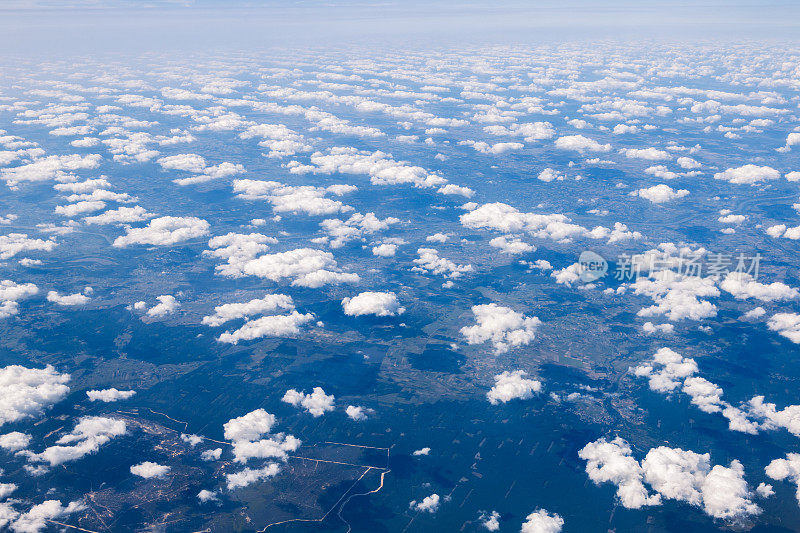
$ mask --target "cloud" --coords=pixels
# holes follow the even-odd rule
[[[363,421],[367,419],[369,414],[375,412],[371,409],[365,408],[361,406],[357,406],[349,405],[346,409],[346,413],[349,418],[355,421]]]
[[[262,409],[258,409],[240,417],[232,419],[223,425],[225,438],[232,441],[235,462],[245,463],[252,458],[264,459],[269,458],[278,458],[285,461],[288,452],[294,451],[303,443],[292,435],[278,434],[268,438],[261,438],[271,432],[277,421],[276,417]],[[219,459],[219,454],[214,454],[215,459]]]
[[[580,152],[607,152],[611,150],[611,144],[601,144],[594,140],[582,135],[571,135],[569,136],[563,136],[556,139],[555,144],[556,148]]]
[[[261,255],[260,257],[232,262],[219,269],[220,273],[232,277],[238,277],[250,275],[268,279],[277,282],[287,278],[292,279],[292,285],[313,288],[318,288],[324,285],[334,283],[356,283],[361,280],[358,274],[339,272],[338,265],[330,252],[307,248],[299,248],[290,251]]]
[[[260,408],[240,417],[231,419],[223,425],[225,439],[233,441],[253,441],[270,432],[277,421],[275,415],[271,414]]]
[[[250,127],[240,134],[240,138],[245,139],[256,137],[260,137],[264,139],[258,145],[269,150],[268,157],[280,157],[293,155],[299,152],[311,151],[311,146],[307,144],[302,136],[282,124],[257,124]]]
[[[77,306],[86,304],[89,300],[89,298],[83,294],[79,293],[68,295],[61,295],[56,291],[49,291],[47,295],[47,301],[54,303],[61,306]]]
[[[162,168],[170,170],[178,170],[200,174],[204,172],[206,168],[206,162],[204,158],[197,154],[188,153],[186,154],[180,154],[161,158],[156,161]]]
[[[11,258],[20,253],[32,251],[52,251],[58,244],[52,240],[45,240],[28,238],[27,234],[13,233],[0,236],[0,260],[6,260]]]
[[[800,239],[800,226],[791,227],[787,228],[787,226],[783,224],[778,225],[774,225],[767,228],[766,233],[772,237],[777,238],[781,237],[786,238],[793,240],[797,240]]]
[[[360,293],[352,298],[347,297],[342,300],[342,306],[345,314],[351,316],[373,315],[380,316],[395,316],[405,312],[405,308],[401,306],[394,292],[374,292],[368,291]]]
[[[400,220],[394,217],[388,217],[382,220],[378,218],[371,212],[365,214],[355,213],[345,221],[338,219],[328,219],[324,220],[320,223],[320,227],[326,232],[327,236],[323,238],[314,240],[314,242],[328,242],[332,248],[338,248],[353,240],[363,239],[364,235],[372,235],[380,231],[387,229],[392,225],[400,223]]]
[[[12,168],[0,169],[0,179],[5,180],[10,187],[16,186],[20,182],[30,181],[30,182],[51,180],[57,177],[69,177],[68,171],[97,168],[102,160],[102,156],[95,154],[84,156],[77,155],[49,156]]]
[[[154,245],[171,245],[202,236],[207,235],[210,225],[207,221],[194,217],[180,217],[166,216],[153,219],[148,225],[142,228],[129,228],[126,235],[118,237],[112,245],[116,247],[124,247],[135,244]]]
[[[130,472],[134,475],[144,478],[144,479],[161,478],[165,477],[170,472],[171,467],[164,465],[162,465],[152,462],[147,461],[130,467]]]
[[[211,501],[218,501],[219,498],[216,492],[205,489],[199,491],[197,495],[198,500],[203,503]]]
[[[635,294],[647,295],[654,300],[655,305],[639,310],[637,315],[643,317],[666,315],[669,320],[674,321],[686,319],[697,320],[716,316],[717,312],[716,306],[705,300],[699,300],[704,297],[716,297],[720,295],[713,278],[704,278],[697,276],[688,276],[676,273],[670,270],[666,270],[657,273],[659,278],[655,279],[640,277],[631,285]]]
[[[202,318],[202,323],[214,327],[219,326],[229,321],[242,318],[269,313],[279,310],[294,310],[294,305],[291,297],[283,294],[268,294],[260,299],[253,299],[247,302],[223,304],[214,308],[215,314]]]
[[[426,497],[421,501],[411,501],[409,505],[410,509],[420,512],[426,512],[432,514],[437,512],[440,506],[440,502],[441,500],[439,495],[434,493]]]
[[[714,173],[714,178],[718,180],[724,180],[734,184],[743,184],[756,185],[764,181],[778,179],[780,178],[780,173],[775,169],[768,166],[760,166],[748,164],[743,166],[734,168],[730,168],[722,172]]]
[[[650,147],[651,148],[639,149],[621,149],[620,153],[630,159],[659,160],[671,159],[670,154],[665,151]]]
[[[245,463],[252,458],[262,459],[269,458],[278,458],[284,460],[288,457],[287,452],[295,451],[302,442],[291,435],[278,434],[272,438],[263,439],[256,441],[239,441],[234,443],[233,448],[234,458],[236,462]]]
[[[418,166],[410,165],[404,162],[395,161],[390,154],[380,151],[372,152],[360,151],[355,148],[345,147],[333,147],[325,154],[321,152],[316,152],[310,156],[311,166],[307,166],[289,163],[288,167],[292,173],[304,173],[308,172],[330,174],[336,173],[351,174],[364,174],[370,176],[372,185],[395,185],[408,184],[419,188],[438,187],[444,186],[447,180]]]
[[[65,205],[56,206],[54,211],[55,213],[69,218],[73,218],[79,215],[104,209],[106,207],[106,203],[102,201],[80,201],[76,203]]]
[[[271,315],[248,321],[240,328],[231,332],[227,331],[218,337],[218,341],[225,343],[236,344],[242,340],[251,340],[268,336],[275,337],[285,337],[300,334],[300,326],[312,321],[314,317],[312,313],[302,314],[293,310],[289,315]]]
[[[555,136],[555,130],[550,122],[533,122],[531,123],[515,123],[511,124],[507,127],[495,125],[485,127],[483,131],[495,135],[522,136],[526,142],[531,143],[540,140],[549,139]]]
[[[471,264],[461,265],[457,264],[450,260],[439,256],[439,252],[435,249],[429,248],[418,248],[419,258],[412,260],[417,266],[413,267],[412,271],[427,273],[431,273],[435,275],[443,275],[447,278],[455,279],[461,277],[464,273],[474,271]]]
[[[587,475],[596,484],[611,483],[617,486],[617,496],[624,507],[636,509],[646,506],[661,505],[661,496],[657,494],[651,495],[643,483],[643,471],[640,465],[631,455],[632,451],[627,442],[619,437],[609,441],[604,438],[589,443],[578,452],[579,457],[587,461],[586,468]]]
[[[781,427],[800,437],[800,405],[790,405],[778,411],[775,404],[764,402],[764,396],[755,396],[737,408],[722,399],[723,391],[719,386],[701,377],[695,375],[698,370],[696,361],[690,358],[686,358],[668,348],[661,348],[655,354],[652,361],[634,368],[633,371],[636,376],[649,378],[649,386],[651,390],[667,394],[679,390],[691,397],[691,403],[706,413],[719,413],[729,421],[729,430],[756,435],[760,429],[774,430]]]
[[[31,283],[19,284],[11,280],[2,280],[0,283],[0,319],[6,318],[18,314],[19,310],[18,305],[18,301],[38,293],[39,289],[36,285]]]
[[[127,434],[127,427],[124,421],[108,417],[96,416],[85,416],[80,418],[73,431],[62,436],[56,441],[56,445],[48,447],[42,453],[31,453],[27,455],[30,462],[45,462],[52,466],[80,459],[87,455],[97,452],[101,446],[116,438]]]
[[[302,186],[290,186],[274,181],[247,180],[234,180],[233,189],[238,197],[246,199],[264,199],[271,203],[275,212],[282,213],[304,213],[310,215],[328,215],[343,212],[353,211],[353,208],[337,200],[330,199],[325,196],[331,194],[339,196],[358,189],[352,185],[334,185],[326,187]]]
[[[92,390],[86,391],[87,396],[90,401],[100,401],[105,403],[114,402],[131,398],[137,393],[133,390],[128,390],[122,391],[115,388],[108,388],[110,389],[96,390]]]
[[[776,313],[769,319],[767,324],[769,329],[785,337],[794,343],[800,344],[800,314],[790,313]]]
[[[321,387],[315,387],[310,395],[293,389],[289,389],[282,398],[283,402],[288,403],[296,407],[301,407],[311,414],[315,417],[321,416],[326,412],[334,410],[334,395],[327,395]]]
[[[86,217],[82,220],[88,224],[106,225],[109,224],[123,224],[143,221],[156,216],[142,207],[137,205],[133,207],[120,207],[114,210],[109,210],[97,215]]]
[[[528,399],[532,398],[534,394],[541,391],[542,385],[540,381],[526,378],[527,373],[521,370],[515,371],[506,371],[494,376],[495,384],[487,394],[487,398],[492,405],[496,405],[501,402],[505,403],[514,399]]]
[[[24,449],[28,447],[32,439],[31,435],[16,431],[0,435],[0,448],[10,452],[16,452]]]
[[[491,342],[497,355],[507,352],[510,348],[526,345],[534,340],[536,331],[542,322],[536,317],[527,317],[510,308],[491,303],[489,304],[472,306],[472,311],[477,325],[461,328],[460,332],[466,339],[468,344],[481,344],[485,342]]]
[[[534,246],[527,243],[516,237],[508,236],[500,236],[494,238],[489,241],[490,246],[497,248],[503,253],[511,255],[516,255],[535,251],[537,249]]]
[[[503,142],[491,144],[481,141],[466,140],[457,142],[460,145],[470,146],[480,153],[499,155],[510,151],[523,149],[524,147],[523,143],[511,142]]]
[[[609,237],[610,230],[601,226],[596,227],[591,231],[584,227],[573,223],[569,218],[562,214],[555,214],[545,215],[521,212],[509,205],[502,203],[488,203],[461,215],[459,220],[463,226],[474,229],[490,229],[506,233],[514,233],[525,232],[534,237],[559,241],[578,237],[599,238]]]
[[[800,505],[800,454],[796,453],[787,453],[785,458],[776,459],[771,461],[765,469],[766,475],[770,478],[777,481],[787,480],[796,485],[796,499]]]
[[[665,184],[660,184],[647,188],[639,189],[631,193],[631,195],[638,196],[646,199],[653,203],[663,203],[684,197],[689,195],[689,191],[685,189],[680,189],[676,190]]]
[[[250,485],[276,476],[280,471],[279,465],[275,463],[271,463],[260,469],[252,469],[246,468],[238,472],[226,475],[226,486],[229,491],[245,487]]]
[[[540,181],[551,182],[555,180],[562,181],[567,178],[562,174],[557,171],[551,168],[546,168],[541,171],[537,177]]]
[[[0,524],[4,520],[11,521],[10,528],[16,533],[37,533],[52,525],[52,521],[86,509],[83,503],[76,501],[71,502],[64,507],[59,500],[47,500],[39,504],[34,505],[26,512],[21,514],[4,504],[0,504]]]
[[[39,416],[47,409],[64,398],[68,394],[70,389],[66,384],[70,378],[69,374],[58,373],[55,368],[49,365],[42,369],[28,368],[18,365],[10,365],[0,369],[0,426],[5,424]]]
[[[460,186],[453,184],[448,184],[436,190],[439,194],[448,195],[459,195],[467,198],[471,198],[475,194],[473,190],[468,187]]]
[[[253,260],[260,254],[268,250],[270,244],[277,243],[277,239],[259,233],[239,234],[231,232],[227,234],[214,237],[209,240],[208,245],[210,249],[203,251],[203,255],[210,256],[226,260],[228,264],[216,267],[217,272],[227,276],[236,277],[243,275],[242,270],[247,262]]]
[[[149,309],[146,313],[147,317],[159,318],[173,313],[180,308],[180,303],[171,295],[161,295],[156,298],[159,302],[158,304]]]
[[[800,297],[800,291],[785,284],[779,282],[775,282],[770,284],[763,284],[755,281],[751,275],[743,272],[733,272],[728,274],[719,284],[720,288],[731,294],[737,299],[755,298],[761,301],[770,302],[780,300],[785,300],[794,299]]]
[[[497,511],[493,511],[488,514],[482,511],[478,519],[480,523],[486,530],[494,532],[499,530],[500,526],[499,517],[500,519],[500,515]]]
[[[733,460],[728,467],[718,465],[711,467],[709,454],[700,454],[690,451],[662,446],[650,449],[640,464],[631,456],[632,450],[626,441],[618,437],[611,441],[602,438],[587,445],[579,451],[579,456],[587,461],[586,472],[596,484],[608,482],[617,485],[617,495],[625,508],[638,508],[648,505],[660,505],[662,498],[685,502],[701,508],[711,517],[734,522],[759,514],[762,510],[750,499],[752,495],[744,478],[744,469],[739,461]],[[643,482],[650,485],[655,494],[650,494]]]
[[[547,510],[540,509],[526,516],[526,521],[522,524],[521,533],[560,533],[564,524],[564,520],[559,514],[550,514]]]
[[[396,254],[397,246],[396,244],[389,244],[385,243],[373,247],[372,250],[373,255],[383,257],[392,257]]]

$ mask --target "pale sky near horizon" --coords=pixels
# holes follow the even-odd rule
[[[459,2],[447,0],[393,2],[341,1],[330,2],[310,1],[283,2],[244,0],[7,0],[0,2],[0,47],[9,54],[57,53],[211,47],[220,48],[290,46],[309,44],[386,42],[395,45],[415,44],[424,46],[437,41],[505,43],[583,38],[594,39],[695,39],[727,40],[772,38],[794,40],[800,32],[800,2],[787,0],[741,1],[706,0],[702,2],[668,2],[661,0],[615,0],[604,2],[581,0],[503,0],[491,2]]]

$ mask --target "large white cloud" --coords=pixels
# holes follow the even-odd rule
[[[395,316],[405,312],[405,308],[401,306],[395,293],[391,292],[378,292],[369,291],[360,293],[352,298],[347,297],[342,300],[342,306],[345,314],[352,316],[372,315],[381,316]]]
[[[781,458],[771,461],[765,469],[766,476],[778,481],[787,480],[793,483],[796,487],[796,499],[800,505],[800,454],[796,453],[787,453],[785,458]]]
[[[685,502],[702,508],[710,517],[735,522],[761,513],[761,509],[751,500],[752,494],[744,477],[744,469],[739,461],[733,460],[728,467],[720,465],[711,466],[710,455],[661,446],[650,449],[640,464],[632,455],[632,449],[625,440],[617,437],[610,442],[603,438],[588,444],[579,451],[579,456],[587,461],[586,472],[595,484],[612,483],[617,486],[617,495],[624,507],[637,509],[644,506],[661,504],[662,498]],[[652,488],[653,494],[648,491],[645,482]]]
[[[775,169],[768,166],[760,166],[748,164],[743,166],[734,168],[730,168],[724,171],[715,174],[714,179],[723,180],[736,184],[743,184],[756,185],[764,181],[778,179],[780,178],[780,173]]]
[[[61,306],[76,306],[85,304],[90,300],[87,296],[81,293],[76,293],[68,295],[62,295],[55,291],[49,291],[47,295],[47,300]]]
[[[64,435],[57,440],[55,445],[49,447],[40,453],[27,453],[30,462],[38,462],[47,463],[52,466],[80,459],[87,455],[96,453],[101,446],[116,438],[127,434],[127,427],[124,421],[108,417],[96,416],[85,416],[80,418],[73,431]]]
[[[24,433],[16,431],[0,435],[0,448],[11,452],[15,452],[27,448],[32,439],[32,436]]]
[[[262,409],[258,409],[240,417],[229,420],[223,427],[225,438],[232,441],[234,457],[236,462],[245,463],[250,459],[255,458],[261,459],[270,458],[286,459],[288,452],[294,451],[301,445],[301,441],[293,436],[281,433],[263,438],[271,432],[277,421],[276,417]]]
[[[227,331],[219,336],[218,340],[225,343],[236,344],[240,341],[245,340],[251,340],[268,336],[275,337],[284,337],[296,335],[300,333],[300,326],[313,321],[314,315],[310,313],[302,314],[295,310],[286,315],[271,315],[248,321],[238,329],[231,331]]]
[[[100,401],[106,403],[114,402],[131,398],[137,393],[133,390],[120,390],[116,388],[111,388],[107,389],[86,391],[87,396],[90,401]]]
[[[652,160],[650,161],[672,159],[669,153],[665,151],[657,149],[653,147],[648,147],[650,148],[638,149],[627,148],[619,151],[629,159],[637,159]]]
[[[646,199],[653,203],[664,203],[687,196],[690,192],[685,189],[676,190],[665,184],[660,184],[648,188],[644,188],[636,190],[632,194]]]
[[[56,371],[54,367],[48,365],[43,369],[29,368],[18,365],[10,365],[0,369],[0,427],[4,424],[38,416],[42,414],[45,410],[61,400],[68,394],[70,389],[66,384],[70,378],[69,374],[63,374]]]
[[[365,214],[355,213],[344,221],[337,219],[325,219],[319,225],[328,236],[319,239],[315,239],[314,242],[326,242],[333,248],[338,248],[353,240],[363,239],[365,235],[373,235],[378,232],[389,228],[392,225],[397,224],[401,221],[394,217],[388,217],[384,219],[379,219],[374,213],[370,212]]]
[[[11,280],[2,280],[0,283],[0,319],[6,318],[18,314],[19,310],[19,301],[30,296],[37,294],[39,291],[38,287],[32,283],[19,284]]]
[[[279,465],[275,463],[271,463],[259,469],[252,469],[246,468],[238,472],[226,474],[226,486],[228,490],[234,490],[245,487],[250,485],[276,476],[280,471]]]
[[[472,312],[476,321],[475,325],[461,328],[460,332],[466,339],[468,344],[481,344],[485,342],[491,342],[494,348],[495,355],[507,352],[510,348],[526,345],[534,340],[536,331],[542,322],[536,317],[528,317],[507,307],[500,306],[494,303],[472,306]]]
[[[308,394],[293,389],[289,389],[282,398],[283,402],[288,403],[296,407],[301,407],[311,414],[315,417],[321,416],[326,412],[334,410],[334,403],[335,399],[333,395],[329,395],[320,387],[314,387],[312,393]]]
[[[542,508],[528,515],[521,528],[520,533],[561,533],[564,523],[564,519],[559,515],[554,513],[552,514]]]
[[[352,207],[326,196],[331,194],[339,196],[356,190],[356,187],[348,185],[334,185],[326,187],[304,186],[290,186],[274,181],[261,181],[249,180],[234,180],[233,185],[233,190],[239,197],[247,199],[264,199],[271,203],[275,212],[305,213],[309,215],[328,215],[343,212],[353,211]]]
[[[438,250],[430,248],[420,248],[417,250],[419,257],[413,260],[416,266],[411,270],[426,273],[431,273],[437,275],[442,275],[448,278],[459,278],[465,273],[473,271],[472,265],[468,264],[464,265],[458,264],[446,258],[440,256]]]
[[[471,211],[460,216],[460,221],[463,226],[474,229],[489,229],[506,233],[516,233],[525,232],[537,238],[550,239],[558,241],[580,237],[593,238],[607,238],[610,234],[610,229],[600,226],[590,230],[577,224],[573,223],[571,219],[562,214],[554,214],[544,215],[533,213],[521,212],[509,205],[502,203],[490,203],[482,205]]]
[[[777,332],[794,343],[800,344],[800,314],[790,313],[776,313],[769,319],[767,324],[769,329]]]
[[[256,258],[237,262],[225,266],[221,273],[228,276],[235,277],[250,275],[268,279],[277,282],[287,278],[292,279],[292,285],[313,288],[317,288],[327,284],[344,283],[356,283],[361,280],[357,274],[340,272],[332,253],[309,248],[299,248],[283,252],[262,255]]]
[[[163,478],[170,472],[171,467],[165,465],[161,465],[154,462],[146,461],[130,467],[130,472],[135,475],[144,479]]]
[[[159,302],[158,304],[149,309],[146,313],[148,317],[158,318],[166,316],[175,312],[180,308],[180,304],[173,295],[161,295],[156,298]]]
[[[86,509],[85,504],[79,501],[73,501],[65,506],[58,500],[46,500],[41,503],[34,505],[23,514],[13,509],[12,505],[6,502],[0,503],[0,526],[10,524],[10,529],[16,533],[38,533],[53,525],[54,521]]]
[[[542,385],[540,381],[526,378],[527,373],[518,369],[517,371],[506,371],[494,376],[495,384],[487,394],[487,398],[492,405],[496,405],[501,402],[505,403],[514,399],[528,399],[532,398],[534,394],[541,391]]]
[[[303,173],[307,172],[322,173],[364,174],[370,176],[371,182],[376,185],[391,185],[408,184],[418,187],[439,187],[445,185],[447,180],[438,175],[429,172],[423,168],[400,161],[395,161],[390,154],[380,151],[372,152],[360,151],[355,148],[345,147],[333,147],[326,153],[316,152],[310,156],[311,166],[297,164],[288,166],[293,173]]]
[[[441,503],[441,497],[435,493],[424,498],[420,501],[410,501],[409,507],[414,510],[420,512],[426,512],[432,514],[437,512]]]
[[[652,297],[654,305],[640,310],[637,314],[643,317],[666,315],[669,320],[674,321],[686,319],[699,320],[716,316],[717,312],[716,306],[708,301],[700,298],[720,296],[720,292],[715,283],[714,279],[710,277],[689,276],[676,273],[670,270],[666,270],[657,273],[656,277],[640,277],[631,285],[635,293]]]
[[[720,288],[731,294],[737,299],[755,298],[761,301],[770,302],[772,301],[794,299],[800,297],[800,291],[785,284],[778,282],[774,282],[770,284],[765,284],[755,281],[751,275],[743,272],[734,272],[728,274],[719,284]]]
[[[147,226],[140,228],[129,228],[126,234],[115,239],[113,246],[118,247],[124,247],[136,244],[153,245],[171,245],[202,236],[207,235],[210,225],[207,221],[196,217],[180,217],[166,216],[153,219]]]
[[[223,425],[224,435],[227,440],[236,441],[253,441],[270,432],[277,421],[275,415],[271,414],[260,408],[240,417],[231,419]]]
[[[52,251],[57,245],[56,241],[30,238],[25,234],[15,233],[8,233],[10,234],[0,236],[0,260],[6,260],[11,258],[18,254],[31,251]]]
[[[106,211],[98,215],[85,217],[83,220],[88,224],[106,225],[107,224],[124,224],[143,221],[155,216],[144,208],[137,205],[132,207],[120,207],[116,209]]]
[[[219,326],[227,322],[232,320],[270,313],[279,310],[284,310],[289,311],[294,310],[294,304],[291,297],[283,294],[267,294],[262,298],[253,299],[247,302],[239,303],[229,303],[214,307],[214,315],[205,316],[201,323],[211,326]]]
[[[49,180],[59,177],[68,177],[70,171],[97,168],[102,160],[101,155],[92,154],[84,156],[78,155],[49,156],[12,168],[0,169],[0,179],[5,180],[9,186],[16,186],[19,182],[30,181],[42,181]]]
[[[560,136],[555,142],[556,148],[580,152],[607,152],[611,150],[611,144],[602,144],[590,138],[580,135]]]

